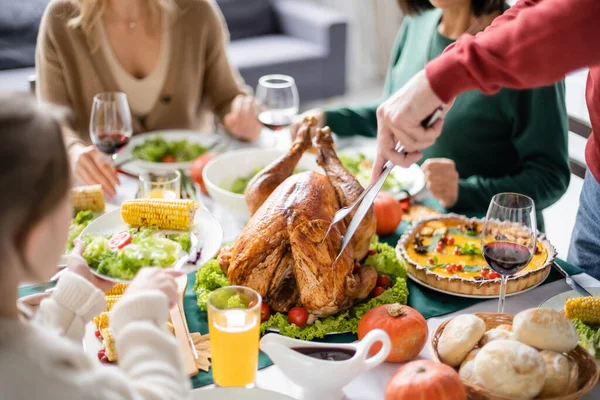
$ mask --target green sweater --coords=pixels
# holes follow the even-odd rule
[[[538,212],[539,227],[543,228],[541,211],[555,202],[562,196],[568,187],[570,176],[567,145],[568,123],[564,95],[564,82],[555,85],[531,90],[512,90],[504,89],[492,96],[487,96],[477,91],[468,92],[458,97],[445,119],[442,133],[434,145],[423,151],[424,159],[442,157],[454,160],[460,177],[458,201],[452,211],[485,214],[492,196],[502,192],[516,192],[528,195],[534,199]],[[399,89],[430,60],[440,55],[453,41],[441,35],[437,29],[441,16],[441,10],[435,9],[413,17],[406,17],[397,37],[382,97],[387,98]],[[326,122],[337,135],[344,136],[357,134],[374,137],[377,133],[376,110],[380,102],[360,107],[349,107],[326,110]]]

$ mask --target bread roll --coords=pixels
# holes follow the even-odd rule
[[[546,365],[546,377],[544,385],[539,395],[541,399],[556,397],[565,395],[569,393],[571,373],[571,367],[568,359],[561,354],[547,350],[540,351],[540,353]]]
[[[494,329],[499,329],[504,330],[509,332],[513,332],[513,328],[512,325],[504,324],[498,326]]]
[[[511,398],[526,399],[531,399],[537,396],[544,385],[546,373],[546,365],[541,355],[534,348],[514,340],[496,340],[488,344],[477,353],[474,363],[474,374],[480,386],[493,393]]]
[[[512,340],[513,336],[512,332],[504,329],[495,328],[486,332],[483,336],[479,342],[479,347],[483,347],[488,343],[495,340]]]
[[[485,332],[485,322],[476,316],[471,314],[466,314],[455,317],[447,324],[442,333],[438,345],[438,350],[441,360],[446,364],[455,367],[461,364],[467,355],[477,344]]]
[[[519,313],[514,317],[513,326],[514,339],[539,349],[542,350],[549,350],[561,353],[569,352],[577,346],[578,340],[578,335],[571,321],[563,314],[552,309],[534,308]]]
[[[477,380],[474,373],[474,361],[475,357],[480,350],[480,349],[476,348],[471,351],[460,365],[459,374],[462,380],[467,382],[471,384],[477,384]]]

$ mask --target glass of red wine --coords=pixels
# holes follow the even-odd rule
[[[524,195],[513,193],[502,193],[494,196],[490,203],[481,235],[482,254],[489,266],[500,275],[501,283],[498,312],[503,314],[504,310],[507,283],[509,276],[517,273],[527,266],[536,252],[537,226],[535,205],[532,199]]]
[[[117,154],[122,148],[128,144],[133,132],[131,115],[126,94],[121,92],[104,92],[96,95],[93,100],[90,123],[90,134],[92,141],[97,148],[104,153],[112,157],[113,163],[116,158]]]
[[[286,75],[280,75],[267,75],[260,78],[256,91],[256,99],[258,103],[257,112],[259,121],[267,128],[274,132],[280,131],[291,124],[294,116],[298,113],[299,107],[299,97],[294,78]]]

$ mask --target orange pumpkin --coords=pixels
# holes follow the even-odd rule
[[[381,192],[377,196],[374,202],[374,211],[376,216],[377,224],[376,231],[378,235],[385,235],[393,233],[401,222],[403,214],[402,206],[394,198],[394,197],[387,193]]]
[[[386,388],[385,396],[385,400],[418,400],[427,399],[460,400],[467,400],[467,395],[466,390],[458,374],[454,369],[447,365],[429,360],[417,360],[404,365],[398,369],[389,382]]]
[[[387,333],[391,341],[391,349],[386,361],[391,362],[402,362],[409,361],[417,357],[425,345],[428,337],[428,328],[427,323],[423,316],[413,308],[399,304],[386,304],[374,308],[368,311],[359,321],[357,333],[360,340],[373,329],[382,329]],[[373,355],[381,350],[382,344],[378,342],[372,346],[369,352]]]
[[[204,182],[202,174],[204,168],[206,164],[217,156],[219,154],[211,151],[200,156],[194,160],[191,166],[190,174],[193,181],[199,184],[202,194],[208,195]]]

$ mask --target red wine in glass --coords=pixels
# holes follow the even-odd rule
[[[118,131],[111,131],[109,132],[103,132],[93,136],[93,142],[96,147],[105,154],[112,155],[118,152],[122,148],[128,144],[130,137],[126,132]]]
[[[511,242],[497,241],[495,242],[490,242],[483,247],[483,255],[489,266],[501,275],[511,275],[516,273],[527,266],[533,256],[528,248],[522,245]]]
[[[258,119],[265,127],[273,131],[279,131],[288,126],[292,123],[292,118],[288,116],[283,113],[279,113],[268,110],[260,113]]]

